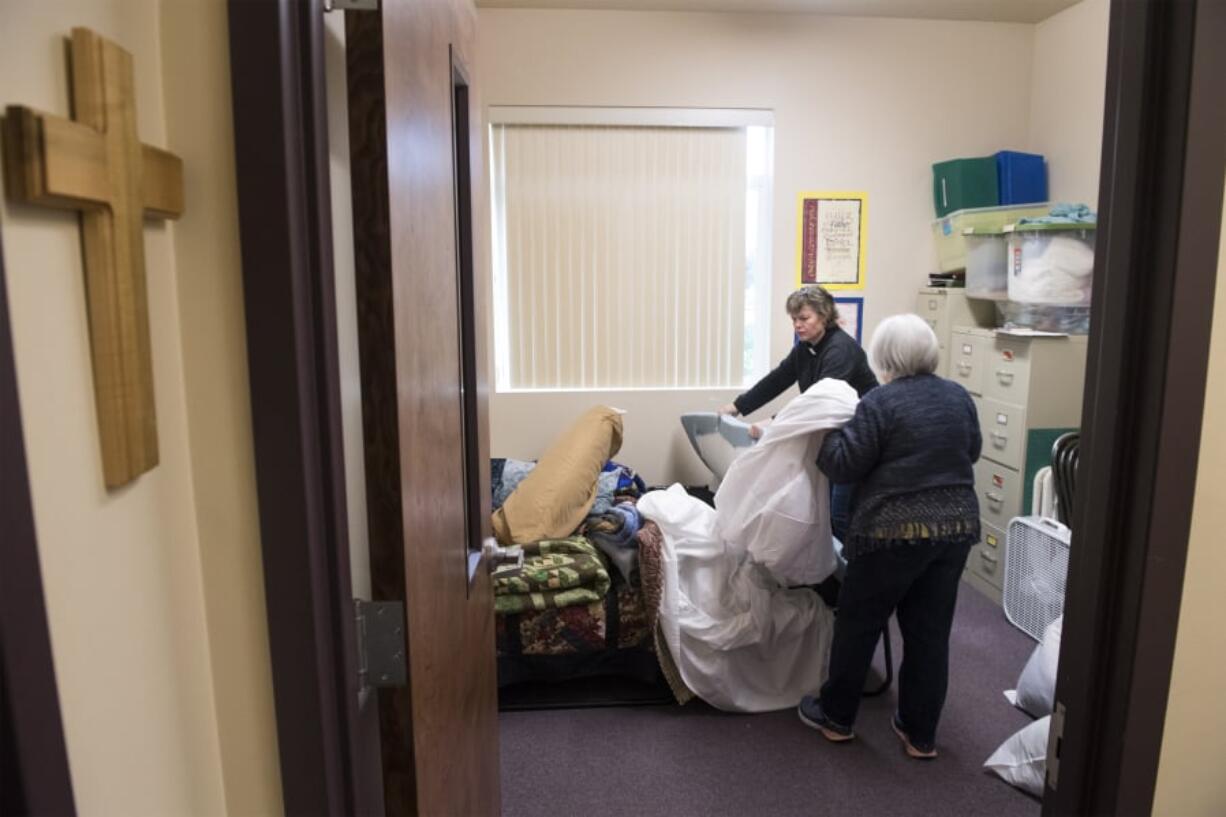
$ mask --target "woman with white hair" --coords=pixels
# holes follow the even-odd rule
[[[963,387],[935,375],[939,344],[930,326],[916,315],[895,315],[882,322],[871,340],[869,358],[883,385],[864,395],[848,425],[827,435],[818,454],[818,467],[834,482],[857,483],[844,547],[847,569],[840,592],[828,676],[818,696],[805,696],[798,708],[800,719],[834,742],[850,741],[868,667],[883,626],[896,610],[905,652],[899,675],[899,705],[891,723],[911,758],[935,758],[935,735],[947,688],[949,639],[960,577],[971,547],[979,538],[979,512],[972,467],[979,456],[982,443],[976,408]]]

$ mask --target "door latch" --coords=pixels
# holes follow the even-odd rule
[[[329,12],[338,10],[343,11],[351,10],[356,11],[378,11],[380,8],[380,0],[324,0],[323,7],[325,12]]]
[[[404,603],[396,601],[375,602],[354,598],[355,620],[357,630],[359,695],[364,698],[371,689],[407,686],[407,668]]]
[[[515,568],[522,568],[524,561],[524,555],[523,548],[517,545],[504,547],[499,545],[493,537],[488,537],[483,540],[482,547],[482,556],[487,562],[491,572],[509,562],[513,562]]]

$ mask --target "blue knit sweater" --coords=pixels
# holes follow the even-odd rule
[[[842,428],[828,433],[818,454],[818,467],[835,483],[856,483],[845,550],[848,559],[869,551],[904,543],[959,540],[978,541],[979,515],[972,465],[980,456],[982,442],[977,413],[971,397],[960,385],[931,374],[902,378],[870,391],[861,400],[852,419]]]

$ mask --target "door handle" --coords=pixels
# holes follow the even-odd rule
[[[483,540],[482,547],[482,556],[487,562],[491,572],[509,562],[513,562],[516,569],[524,567],[524,552],[522,547],[517,545],[504,547],[499,545],[493,537],[488,537]]]

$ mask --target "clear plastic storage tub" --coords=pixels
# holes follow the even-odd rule
[[[972,228],[965,228],[964,235],[966,250],[966,273],[965,284],[966,294],[970,297],[999,300],[1008,298],[1008,256],[1007,241],[1003,232]]]
[[[1006,226],[1009,264],[1008,300],[1023,303],[1074,306],[1088,306],[1090,302],[1094,261],[1095,225],[1078,223],[1045,223]]]
[[[1090,325],[1090,306],[1069,306],[1023,303],[1008,301],[997,301],[996,306],[998,326],[1005,328],[1018,328],[1074,335],[1088,334]]]
[[[1023,218],[1047,216],[1051,206],[1045,202],[1032,205],[965,209],[950,214],[933,222],[933,232],[939,270],[945,272],[966,269],[966,245],[964,231],[969,228],[999,231]]]

